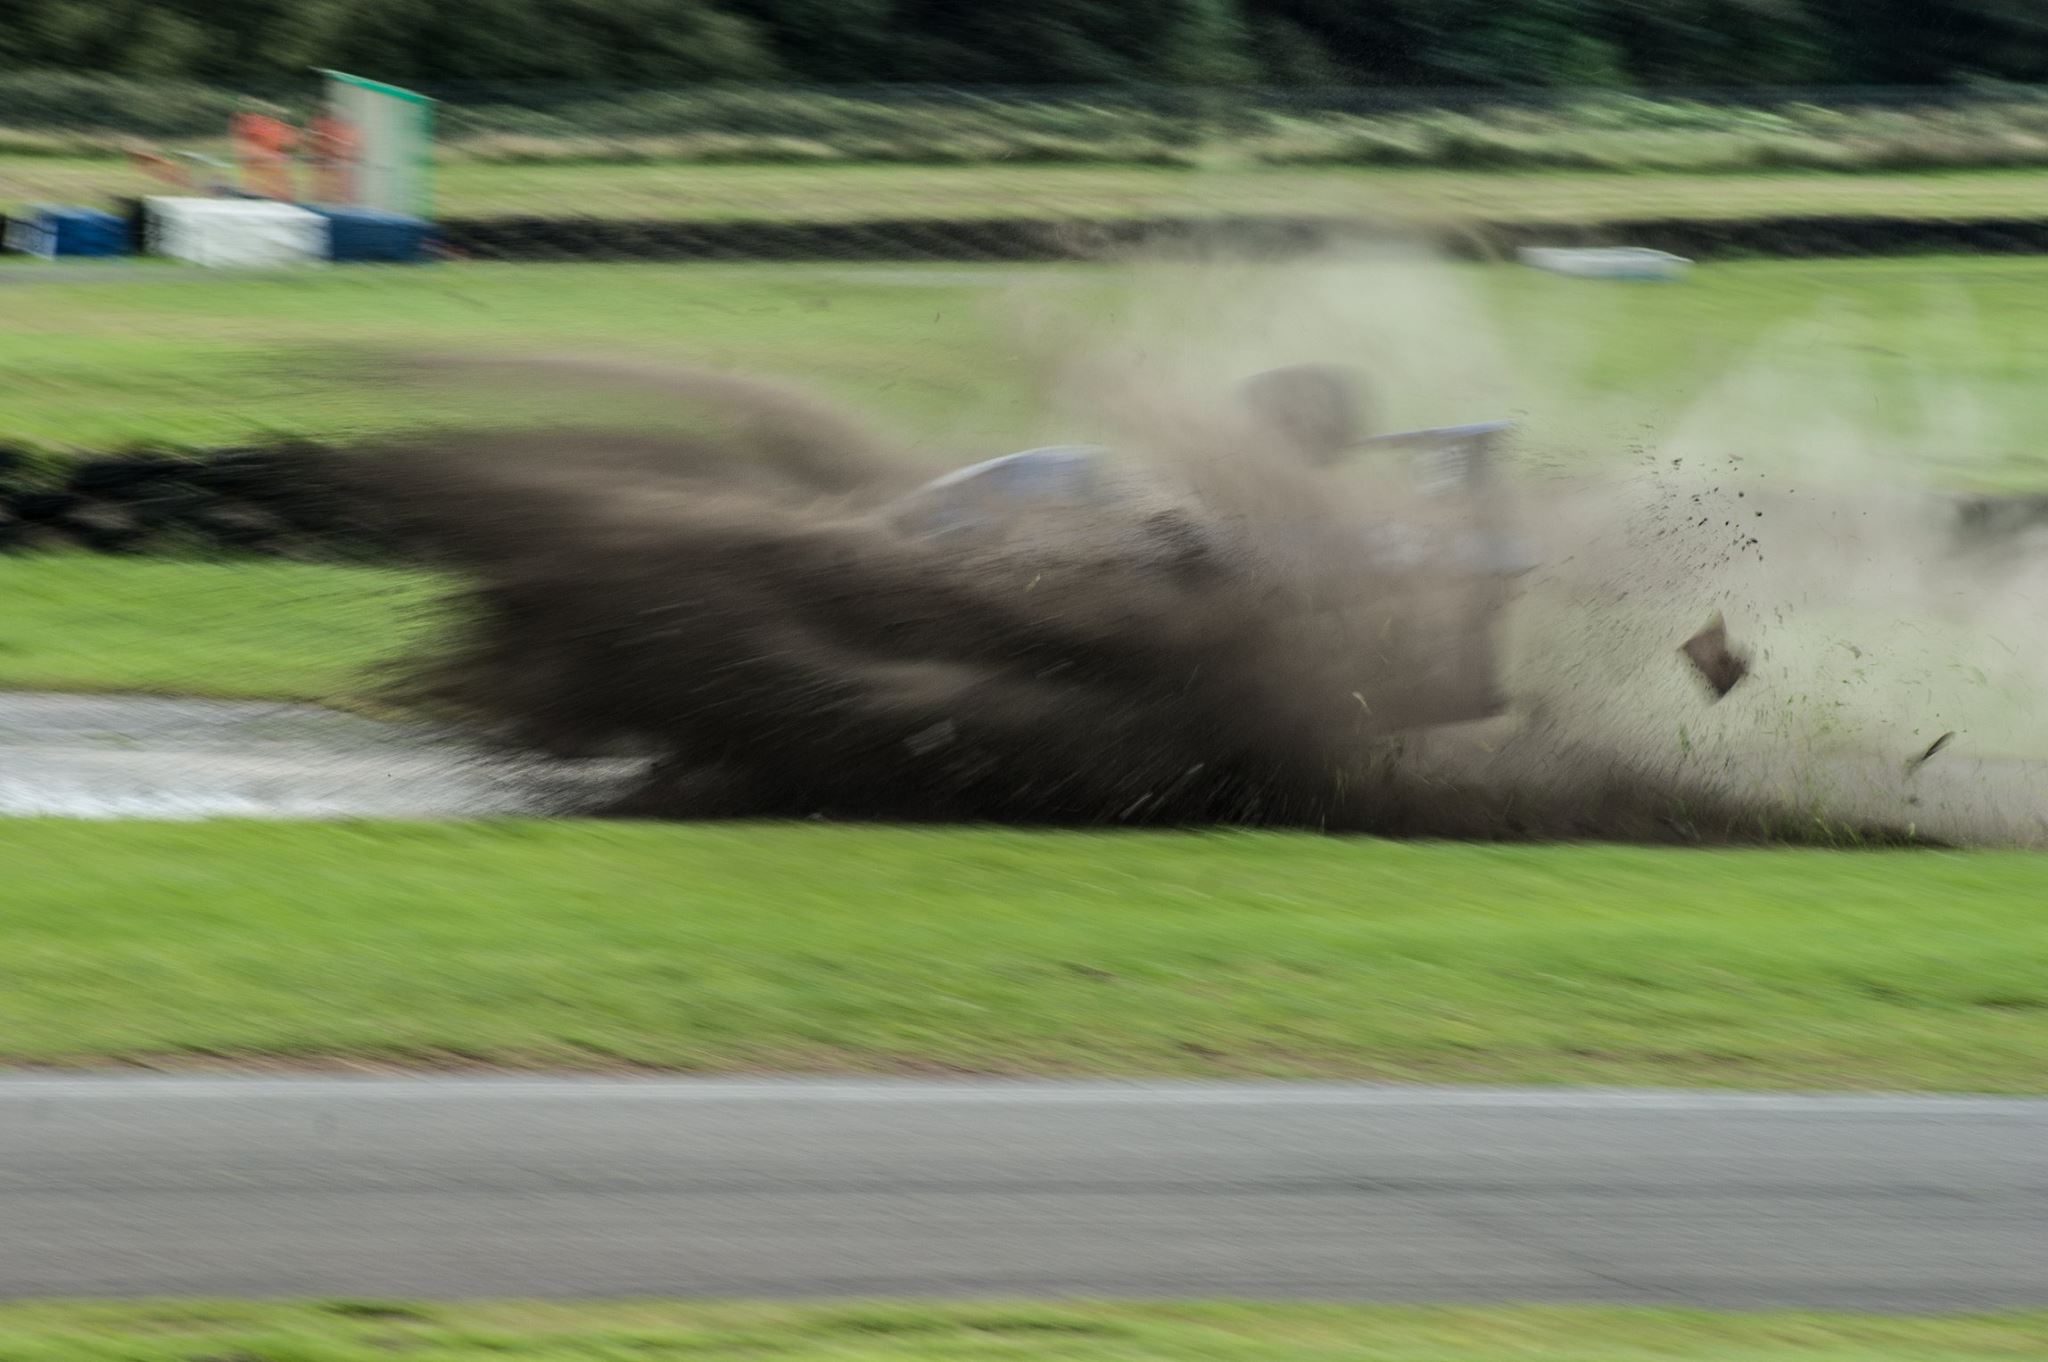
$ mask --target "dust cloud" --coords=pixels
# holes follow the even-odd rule
[[[940,820],[1066,825],[1276,825],[1412,836],[1690,841],[2034,841],[2048,831],[2037,629],[2048,557],[1958,546],[1952,504],[1904,482],[1898,460],[1875,476],[1853,382],[1783,389],[1787,369],[1763,355],[1633,449],[1548,470],[1511,461],[1493,515],[1533,547],[1540,564],[1509,591],[1467,573],[1387,569],[1360,525],[1429,526],[1443,511],[1415,491],[1402,461],[1373,450],[1326,466],[1301,451],[1297,420],[1244,399],[1243,377],[1286,364],[1340,364],[1367,376],[1356,417],[1378,432],[1520,414],[1530,373],[1495,330],[1470,273],[1386,254],[1273,266],[1179,260],[1132,267],[1085,297],[1020,292],[997,300],[1034,387],[1027,436],[1110,445],[1116,496],[967,533],[931,534],[898,513],[931,461],[836,407],[765,380],[588,359],[436,360],[442,378],[488,377],[561,394],[564,409],[599,410],[627,395],[672,414],[657,427],[438,432],[348,452],[348,479],[412,552],[453,569],[462,584],[448,628],[402,678],[407,701],[529,753],[635,757],[645,771],[608,806],[630,816]],[[1749,674],[1718,699],[1678,649],[1715,612],[1752,661]]]

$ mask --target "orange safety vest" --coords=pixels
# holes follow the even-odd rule
[[[354,174],[359,144],[353,129],[347,122],[323,113],[309,123],[308,143],[315,174],[315,201],[327,204],[347,204],[354,201]]]
[[[296,130],[280,120],[262,114],[238,114],[231,120],[231,132],[242,169],[245,190],[270,198],[289,201],[295,197],[291,171],[291,153],[298,140]]]

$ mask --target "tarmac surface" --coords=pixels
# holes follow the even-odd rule
[[[1928,1311],[2048,1305],[2048,1101],[1389,1088],[1371,1086],[466,1078],[21,1077],[0,1083],[0,1296],[1049,1296],[1593,1302]]]

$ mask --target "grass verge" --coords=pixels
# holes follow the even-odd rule
[[[441,1362],[555,1362],[623,1356],[884,1362],[914,1359],[1008,1359],[1014,1362],[1156,1362],[1199,1358],[1214,1362],[1635,1362],[1654,1358],[1679,1362],[1952,1362],[2040,1357],[2048,1347],[2048,1315],[1907,1318],[1781,1313],[1743,1315],[1644,1309],[1375,1307],[1211,1304],[1163,1305],[744,1305],[635,1302],[592,1304],[482,1303],[454,1305],[341,1301],[299,1304],[184,1302],[0,1305],[0,1354],[20,1362],[209,1362],[228,1357],[253,1362],[366,1362],[415,1357]]]
[[[379,661],[394,652],[427,618],[437,592],[424,574],[373,568],[262,562],[223,563],[117,559],[77,554],[0,558],[0,689],[46,689],[330,701],[358,698]]]
[[[1020,348],[1018,328],[1056,316],[1097,331],[1141,315],[1193,345],[1242,343],[1203,332],[1216,318],[1173,315],[1167,292],[1215,300],[1222,316],[1266,285],[1248,272],[1127,277],[1110,270],[747,266],[459,266],[420,271],[341,269],[293,276],[221,277],[169,267],[71,270],[11,264],[0,269],[9,325],[0,340],[0,439],[101,447],[135,439],[221,443],[269,430],[331,435],[446,419],[511,421],[586,416],[592,399],[572,391],[468,392],[397,383],[352,361],[367,352],[610,352],[790,377],[890,421],[938,467],[1038,439],[1092,438],[1092,432],[1045,428],[1025,384],[1039,354]],[[1677,439],[1690,462],[1739,453],[1754,467],[1855,457],[1855,475],[2017,487],[2048,484],[2037,432],[2048,425],[2048,342],[2036,322],[2048,300],[2048,261],[1934,258],[1911,260],[1738,263],[1703,269],[1683,287],[1614,286],[1501,267],[1357,273],[1330,280],[1324,313],[1308,320],[1381,376],[1385,422],[1412,426],[1514,416],[1525,457],[1548,469],[1610,468]],[[1297,357],[1269,308],[1274,362]]]
[[[1857,214],[1916,217],[2037,216],[2048,209],[2048,185],[2037,168],[1893,172],[1573,170],[1490,171],[1320,165],[1238,165],[1196,170],[1144,165],[1045,164],[943,165],[883,164],[500,163],[457,159],[436,169],[436,212],[443,216],[539,215],[720,221],[752,219],[822,222],[873,219],[963,219],[1053,217],[1095,220],[1193,213],[1292,213],[1425,221],[1524,220],[1578,223],[1661,217],[1714,219],[1789,214]],[[0,212],[42,202],[102,205],[115,197],[158,192],[119,158],[0,155]]]
[[[971,273],[932,287],[908,288],[828,270],[726,266],[456,266],[417,270],[346,268],[298,274],[216,275],[151,263],[83,270],[25,262],[0,266],[8,327],[0,339],[0,438],[93,448],[139,440],[221,444],[264,432],[331,434],[400,428],[438,420],[507,422],[620,417],[615,401],[593,414],[589,395],[452,388],[396,381],[388,366],[365,370],[361,359],[396,353],[621,353],[793,376],[897,417],[930,422],[973,402],[1000,354]]]
[[[2043,1091],[2048,1018],[2048,859],[2016,854],[1705,852],[1391,844],[1300,835],[1089,835],[810,826],[85,824],[0,823],[0,856],[12,881],[0,927],[0,1059],[20,1063],[237,1059],[733,1071],[1226,1075],[1813,1088]]]

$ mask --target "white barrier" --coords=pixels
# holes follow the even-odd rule
[[[228,198],[153,197],[146,200],[149,253],[210,267],[275,268],[320,263],[328,257],[328,223],[321,215],[277,201]]]
[[[1693,263],[1689,259],[1658,250],[1626,247],[1592,248],[1525,247],[1516,252],[1521,263],[1551,272],[1585,278],[1637,280],[1671,280],[1684,277]]]

